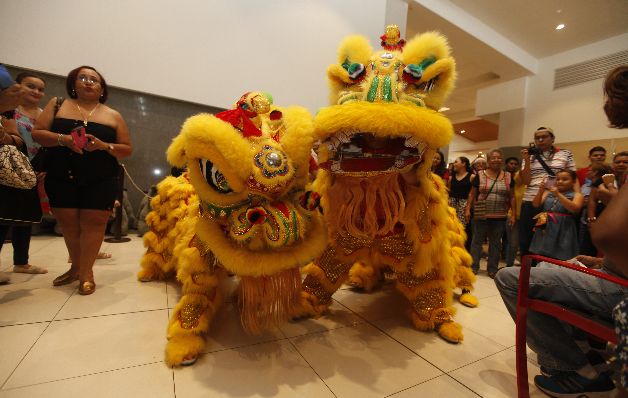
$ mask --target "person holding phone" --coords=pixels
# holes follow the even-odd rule
[[[542,212],[536,216],[535,231],[529,250],[533,253],[562,260],[567,260],[576,256],[579,252],[576,220],[583,206],[584,199],[582,194],[574,191],[578,175],[572,170],[561,170],[554,176],[548,176],[540,188],[533,202],[536,208],[542,207]]]
[[[560,170],[576,170],[575,162],[572,153],[568,150],[554,147],[555,136],[553,130],[548,127],[539,127],[534,133],[534,142],[521,151],[522,159],[522,168],[519,174],[522,182],[526,187],[522,200],[519,223],[519,234],[520,252],[522,257],[530,253],[529,248],[534,232],[535,221],[534,217],[540,212],[540,208],[535,208],[532,203],[540,188],[549,176],[553,176]]]
[[[86,295],[93,293],[96,287],[93,272],[93,265],[104,237],[105,227],[117,195],[118,183],[118,159],[129,156],[132,150],[128,129],[120,113],[105,105],[108,95],[108,89],[105,79],[97,70],[89,66],[81,66],[70,71],[66,80],[66,89],[69,97],[64,100],[52,98],[36,122],[33,137],[40,145],[47,147],[44,168],[47,173],[45,186],[53,213],[60,225],[72,262],[70,270],[55,279],[52,285],[59,286],[79,280],[79,294]]]

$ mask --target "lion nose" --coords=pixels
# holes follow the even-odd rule
[[[267,217],[267,213],[266,212],[263,208],[259,207],[252,207],[247,210],[246,215],[247,220],[252,224],[261,224],[265,222]]]

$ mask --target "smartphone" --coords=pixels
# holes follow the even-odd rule
[[[555,186],[556,181],[556,177],[554,176],[548,176],[545,183],[545,188],[550,188],[554,186]]]
[[[13,80],[13,79],[8,71],[4,65],[0,64],[0,90],[3,90],[12,86],[17,83]]]
[[[74,143],[78,148],[82,149],[86,147],[88,142],[85,129],[83,126],[73,129],[71,135],[74,141]]]

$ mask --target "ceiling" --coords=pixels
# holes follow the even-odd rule
[[[448,0],[452,4],[471,16],[476,18],[533,57],[538,59],[628,32],[628,0],[473,0]],[[493,123],[480,123],[475,114],[476,92],[481,88],[529,75],[529,71],[516,62],[415,1],[408,1],[409,6],[406,33],[407,38],[429,30],[437,30],[447,36],[457,65],[458,79],[455,89],[445,105],[450,108],[446,113],[455,125],[457,135],[461,129],[480,132],[461,136],[476,142],[497,139],[498,118],[490,118]],[[478,120],[467,129],[459,125]],[[558,31],[554,28],[560,23],[566,24],[564,29]]]
[[[450,2],[477,18],[536,58],[542,58],[628,32],[628,1],[624,0],[505,0],[450,0]],[[561,23],[566,25],[564,29],[557,31],[556,26]]]
[[[454,132],[471,141],[477,142],[497,140],[498,136],[498,125],[492,122],[481,119],[470,121],[454,124]]]

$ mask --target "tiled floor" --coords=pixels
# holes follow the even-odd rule
[[[93,296],[77,295],[76,284],[53,289],[52,279],[67,269],[67,254],[62,238],[47,236],[33,237],[30,263],[48,267],[51,273],[43,275],[12,274],[12,283],[0,287],[0,398],[32,397],[152,397],[383,397],[516,397],[514,326],[491,279],[482,271],[475,286],[481,305],[473,310],[459,305],[456,318],[464,327],[465,341],[459,345],[448,344],[434,334],[415,331],[404,313],[405,303],[390,284],[370,295],[344,289],[335,294],[331,313],[327,317],[286,324],[261,336],[251,337],[243,332],[232,304],[228,302],[217,315],[207,338],[207,351],[193,367],[172,370],[163,363],[166,326],[170,311],[178,299],[177,283],[171,282],[138,283],[135,278],[143,248],[140,239],[135,237],[130,243],[105,244],[103,248],[114,255],[110,260],[98,260],[95,269],[97,289]],[[6,244],[1,254],[2,270],[9,270],[13,248]],[[539,371],[530,362],[530,378]],[[542,396],[531,384],[531,396]]]

